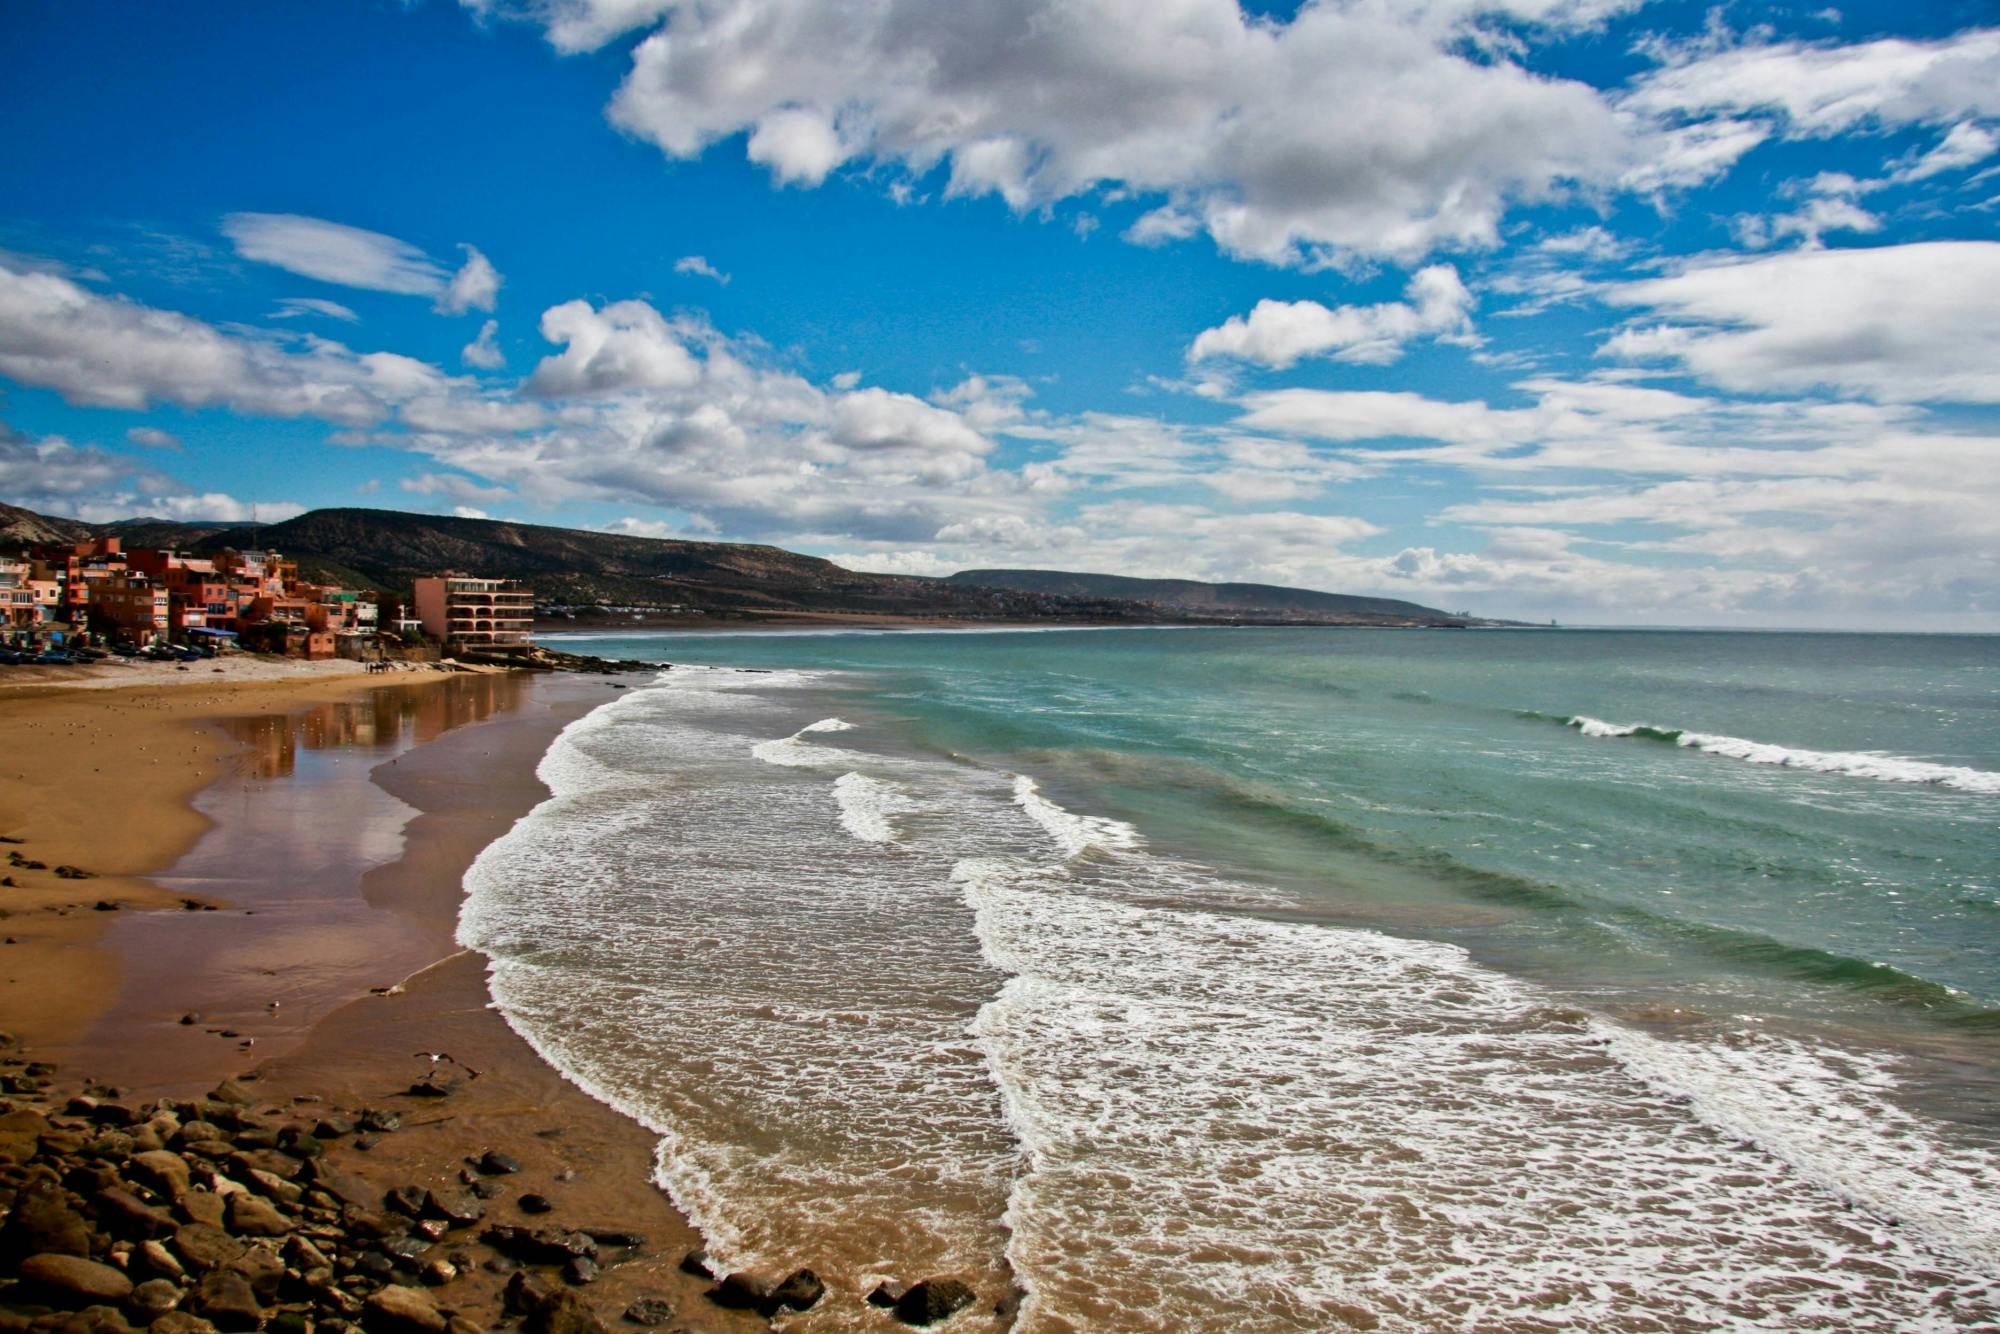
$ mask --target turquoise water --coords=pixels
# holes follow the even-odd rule
[[[953,635],[639,637],[580,645],[587,651],[730,665],[802,667],[866,673],[880,705],[900,715],[917,745],[1030,768],[1088,809],[1130,820],[1157,843],[1296,889],[1304,901],[1360,922],[1404,922],[1584,989],[1656,984],[1664,994],[1849,1014],[1857,1020],[1990,1023],[2000,1002],[2000,639],[1968,637],[1611,632],[1416,634],[1402,632],[1243,630]],[[1696,731],[1863,762],[1861,751],[1947,768],[1972,769],[1975,791],[1746,762],[1645,737],[1593,739],[1562,723],[1578,717]]]
[[[495,957],[495,995],[516,1025],[571,1075],[662,1130],[661,1178],[726,1256],[778,1265],[803,1255],[850,1288],[936,1266],[1025,1287],[1028,1328],[1232,1327],[1963,1328],[1994,1318],[2000,1241],[2000,639],[1656,632],[1414,632],[1250,630],[574,637],[565,648],[683,665],[572,729],[544,764],[556,797],[481,860],[462,936]],[[815,1317],[825,1328],[870,1327],[858,1302]]]

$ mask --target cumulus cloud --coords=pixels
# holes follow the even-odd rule
[[[1670,276],[1614,286],[1605,295],[1613,304],[1646,309],[1659,323],[1640,322],[1612,337],[1600,349],[1601,356],[1672,363],[1714,385],[1744,393],[1790,392],[1818,388],[1889,401],[2000,402],[2000,312],[1987,295],[2000,288],[2000,242],[1952,240],[1849,250],[1815,250],[1702,263]]]
[[[1328,356],[1344,362],[1380,365],[1399,359],[1407,342],[1422,335],[1466,337],[1471,334],[1473,299],[1453,266],[1441,263],[1418,271],[1408,285],[1405,301],[1365,306],[1346,305],[1331,309],[1315,301],[1259,301],[1248,317],[1236,316],[1198,335],[1188,350],[1189,361],[1230,357],[1281,370],[1308,356]]]
[[[461,359],[466,365],[485,370],[498,370],[505,366],[505,355],[497,344],[498,320],[489,319],[484,322],[476,338],[461,350]]]
[[[596,309],[583,300],[566,302],[544,312],[539,328],[545,340],[565,346],[564,352],[542,360],[527,383],[528,392],[556,396],[641,389],[685,389],[697,383],[702,369],[689,342],[652,307],[641,301],[621,301]]]
[[[302,215],[240,212],[226,215],[221,227],[242,257],[322,281],[355,288],[433,297],[440,313],[457,314],[472,309],[492,310],[502,280],[487,258],[471,245],[461,246],[468,258],[454,274],[417,246],[389,235]],[[351,320],[354,313],[337,303],[315,299],[294,299],[282,304],[297,313],[313,312]]]
[[[128,429],[126,433],[127,440],[131,443],[146,448],[170,450],[180,450],[182,446],[180,439],[171,433],[161,429],[141,426]]]
[[[1288,23],[1250,18],[1231,0],[1185,0],[1172,4],[1014,0],[976,6],[923,6],[880,0],[830,7],[804,0],[723,0],[701,5],[561,3],[530,8],[563,47],[592,46],[619,32],[660,23],[638,46],[609,113],[616,124],[676,157],[690,157],[735,134],[780,183],[813,186],[848,163],[889,166],[895,187],[943,166],[949,195],[996,195],[1018,211],[1109,187],[1161,201],[1127,235],[1154,243],[1207,231],[1228,253],[1279,264],[1323,264],[1358,255],[1413,260],[1438,247],[1488,246],[1509,203],[1550,198],[1579,182],[1608,184],[1636,161],[1631,124],[1587,85],[1533,74],[1511,60],[1507,41],[1485,41],[1488,20],[1562,27],[1594,23],[1622,5],[1461,3],[1308,5]]]
[[[461,314],[471,310],[493,311],[502,278],[486,256],[473,246],[465,244],[460,247],[467,257],[461,267],[454,273],[437,300],[435,309],[444,314]]]

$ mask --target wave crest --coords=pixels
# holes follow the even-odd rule
[[[1832,752],[1793,748],[1748,739],[1644,723],[1618,724],[1578,714],[1565,720],[1565,725],[1590,738],[1633,737],[1658,741],[1742,761],[1888,782],[1934,786],[1987,795],[2000,795],[2000,774],[1961,766],[1953,766],[1877,752]]]

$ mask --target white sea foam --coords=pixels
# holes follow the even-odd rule
[[[843,827],[855,838],[867,842],[889,844],[897,841],[898,833],[893,817],[918,809],[916,804],[896,785],[851,771],[835,781],[834,790]]]
[[[1074,857],[1090,850],[1127,851],[1140,847],[1144,842],[1137,829],[1128,823],[1104,817],[1078,815],[1042,795],[1034,779],[1021,774],[1014,779],[1014,802],[1053,838],[1068,856]]]
[[[1374,1322],[1384,1329],[1967,1329],[2000,1315],[1993,1273],[1953,1261],[1886,1223],[1907,1217],[1880,1191],[1864,1213],[1847,1211],[1818,1181],[1656,1089],[1617,1060],[1602,1029],[1445,946],[1356,931],[1106,901],[1062,867],[970,859],[958,868],[993,965],[1014,975],[977,1023],[1029,1164],[1010,1199],[1011,1259],[1029,1291],[1024,1327],[1167,1331],[1206,1326],[1222,1310],[1235,1330],[1327,1329]],[[1857,1092],[1827,1110],[1795,1098],[1788,1114],[1837,1121],[1878,1109],[1881,1100]],[[1909,1156],[1888,1170],[1933,1174],[1936,1199],[1955,1181],[1950,1164]],[[1788,1144],[1810,1163],[1848,1146],[1802,1129]],[[1752,1063],[1730,1074],[1735,1098],[1753,1102],[1771,1071]],[[1970,1210],[1961,1227],[1975,1234],[1988,1223]]]
[[[1961,766],[1953,766],[1877,752],[1827,752],[1787,747],[1735,737],[1640,723],[1620,724],[1580,715],[1569,720],[1569,725],[1586,737],[1609,738],[1641,736],[1671,742],[1679,746],[1742,761],[1895,783],[1931,785],[1987,795],[2000,795],[2000,774]]]
[[[730,1268],[814,1266],[838,1293],[803,1328],[842,1327],[871,1278],[959,1272],[993,1292],[1006,1284],[1000,1221],[1015,1153],[980,1051],[965,1029],[999,982],[984,963],[947,859],[914,854],[885,859],[827,829],[832,801],[873,820],[849,832],[895,835],[892,819],[930,820],[972,850],[1020,846],[1036,830],[1008,801],[1004,776],[970,774],[984,791],[963,793],[964,766],[851,757],[873,769],[841,787],[818,765],[763,764],[751,754],[796,705],[793,682],[765,675],[675,672],[657,689],[634,692],[566,729],[541,766],[554,795],[482,854],[469,876],[460,939],[490,955],[492,994],[510,1022],[569,1077],[659,1132],[658,1178],[701,1230],[716,1261]],[[799,726],[784,740],[827,752],[814,738],[845,728]],[[985,1312],[965,1325],[992,1328]]]
[[[837,748],[825,746],[810,739],[816,735],[854,730],[854,725],[835,716],[814,722],[785,737],[759,742],[750,747],[750,754],[766,763],[791,768],[840,767],[855,763],[865,763],[867,757]]]

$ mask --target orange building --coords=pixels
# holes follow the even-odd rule
[[[533,590],[519,581],[476,577],[452,572],[442,576],[415,580],[413,602],[426,634],[453,649],[505,648],[530,645],[534,602]]]

